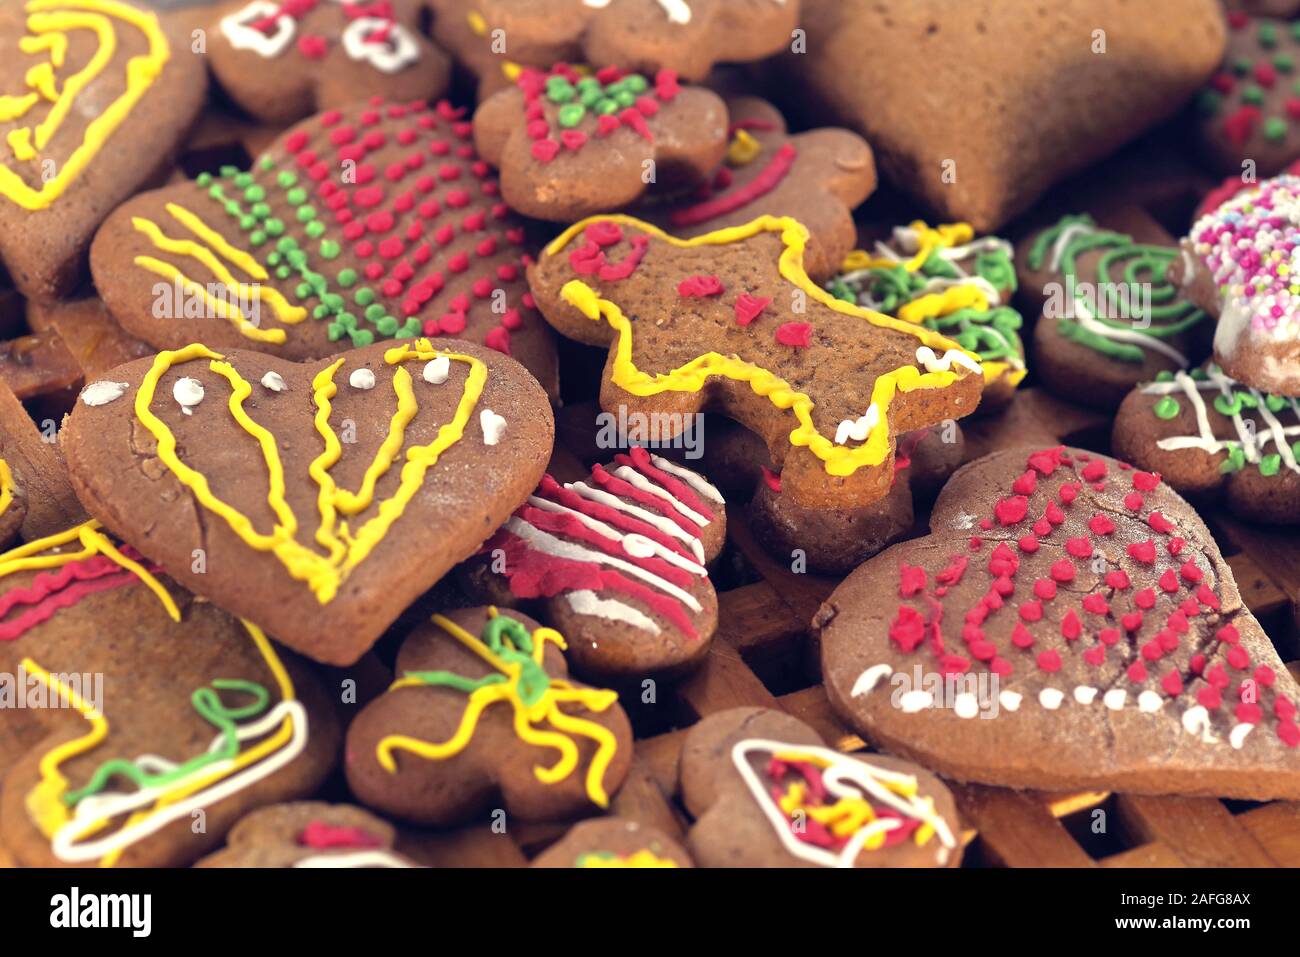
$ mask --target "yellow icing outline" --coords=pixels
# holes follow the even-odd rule
[[[6,461],[0,457],[0,515],[4,514],[12,504],[14,497],[14,485],[11,471]]]
[[[201,505],[225,520],[232,531],[254,550],[272,552],[293,578],[306,582],[322,606],[332,600],[349,573],[371,553],[422,486],[426,474],[445,451],[461,439],[487,379],[487,365],[471,355],[435,350],[426,338],[385,351],[384,362],[398,367],[393,376],[398,400],[387,439],[381,445],[357,493],[339,489],[327,471],[338,460],[341,447],[327,421],[336,389],[332,378],[348,357],[340,358],[313,379],[313,401],[318,411],[314,423],[326,446],[307,469],[320,488],[317,499],[321,520],[313,540],[330,551],[326,557],[297,542],[298,520],[285,499],[285,474],[274,435],[249,417],[242,405],[253,389],[220,354],[197,342],[179,350],[160,352],[139,386],[134,403],[136,416],[158,441],[157,456],[180,482],[189,488]],[[235,422],[259,442],[268,476],[268,504],[278,520],[270,534],[257,533],[251,519],[212,492],[206,476],[184,464],[177,455],[175,435],[150,409],[160,376],[177,364],[208,358],[211,370],[227,379],[232,388],[228,406]],[[400,365],[409,361],[426,361],[443,356],[470,366],[465,386],[452,420],[440,427],[432,443],[407,449],[397,490],[378,505],[378,513],[353,533],[337,515],[356,515],[373,505],[375,483],[390,469],[401,447],[401,439],[418,406],[410,389],[411,376]]]
[[[45,119],[36,128],[34,149],[43,149],[59,128],[79,94],[108,66],[117,50],[117,36],[111,20],[118,20],[138,29],[148,41],[148,53],[130,58],[125,65],[126,90],[87,125],[82,141],[58,167],[55,175],[36,191],[15,172],[0,163],[0,194],[29,211],[43,210],[53,204],[97,154],[153,84],[170,58],[170,48],[156,15],[113,0],[30,0],[24,10],[29,14],[26,25],[32,36],[19,41],[23,52],[38,52],[48,44],[39,41],[44,33],[64,37],[64,41],[50,40],[51,61],[58,67],[66,48],[65,29],[93,29],[101,42],[89,64],[65,82]],[[28,83],[47,96],[53,91],[53,72],[35,67],[28,72]],[[39,100],[19,99],[24,106],[21,113],[12,113],[10,120],[26,114]],[[34,157],[34,153],[17,159],[25,161]],[[90,11],[83,16],[69,10]],[[7,98],[9,104],[20,98]]]
[[[611,373],[611,382],[633,395],[648,396],[667,391],[696,392],[714,375],[748,383],[753,391],[781,409],[791,409],[800,425],[788,436],[793,447],[806,447],[823,462],[828,475],[850,476],[860,468],[880,465],[891,453],[887,410],[896,392],[945,388],[961,378],[955,372],[922,372],[915,366],[904,366],[875,378],[871,401],[879,410],[879,420],[863,444],[853,448],[838,445],[818,431],[811,418],[813,400],[770,371],[734,356],[706,353],[667,373],[650,374],[638,369],[632,359],[632,326],[617,304],[603,298],[582,280],[571,280],[562,287],[561,298],[595,322],[603,317],[618,334]],[[781,276],[820,304],[844,315],[864,319],[874,325],[908,335],[939,353],[954,349],[979,362],[979,358],[948,338],[920,326],[838,300],[809,279],[801,263],[809,236],[807,229],[791,217],[761,216],[744,225],[722,229],[689,239],[680,239],[631,216],[612,214],[589,217],[568,228],[547,246],[544,255],[555,256],[594,222],[615,222],[639,230],[680,249],[739,242],[765,232],[779,232],[785,247],[778,262]]]
[[[604,712],[617,701],[616,691],[576,687],[563,679],[551,679],[548,689],[531,707],[526,705],[517,691],[522,669],[519,664],[503,661],[475,636],[439,613],[431,621],[509,680],[504,683],[486,685],[470,693],[458,727],[448,740],[436,744],[403,734],[385,735],[376,745],[376,756],[380,766],[394,775],[398,770],[394,750],[408,751],[428,760],[437,761],[458,755],[472,741],[481,713],[493,703],[508,702],[513,710],[513,725],[517,736],[527,744],[560,751],[560,758],[550,767],[535,766],[534,773],[539,782],[552,785],[569,777],[577,767],[579,752],[573,738],[580,736],[596,741],[597,749],[586,772],[585,787],[589,799],[599,807],[607,807],[610,799],[603,786],[603,777],[617,750],[617,738],[605,726],[564,713],[559,705],[573,702],[593,712]],[[552,628],[540,627],[531,633],[533,641],[532,660],[541,667],[546,643],[551,642],[561,649],[567,648],[564,637]],[[417,678],[405,677],[393,681],[388,691],[409,687],[430,687]],[[534,726],[543,720],[558,730],[550,733]],[[489,617],[497,617],[497,608],[489,608]]]

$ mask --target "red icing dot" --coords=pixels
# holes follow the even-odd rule
[[[1066,543],[1066,549],[1067,553],[1077,558],[1086,558],[1091,557],[1093,550],[1092,544],[1087,537],[1081,536],[1070,538]]]
[[[1274,671],[1271,667],[1264,665],[1259,665],[1254,672],[1254,677],[1257,683],[1264,687],[1269,687],[1273,686],[1276,680],[1276,675]]]
[[[1035,552],[1039,549],[1040,545],[1036,537],[1029,535],[1025,535],[1020,538],[1017,544],[1021,551],[1031,554]]]
[[[1158,511],[1153,511],[1148,515],[1147,520],[1148,525],[1156,532],[1162,534],[1168,534],[1174,530],[1175,526]]]
[[[1144,542],[1133,543],[1128,546],[1127,552],[1130,557],[1139,562],[1146,564],[1153,564],[1155,560],[1155,548],[1153,540],[1149,539]]]
[[[1031,647],[1034,642],[1033,636],[1022,623],[1016,622],[1012,632],[1011,639],[1013,644],[1022,649]]]
[[[1221,606],[1221,602],[1207,584],[1203,584],[1198,587],[1196,594],[1196,600],[1208,607],[1217,611]]]
[[[805,348],[809,346],[811,336],[812,324],[804,322],[787,322],[778,327],[775,332],[775,338],[777,342],[783,345],[800,348]]]
[[[531,153],[534,158],[543,163],[548,163],[554,159],[561,149],[560,143],[550,139],[538,139],[531,144]]]
[[[1082,606],[1084,610],[1094,614],[1103,615],[1108,614],[1110,610],[1109,605],[1104,596],[1098,593],[1093,593],[1086,596],[1082,601]]]
[[[1060,559],[1051,566],[1051,575],[1053,579],[1062,583],[1071,581],[1075,578],[1076,572],[1072,563],[1067,559]]]
[[[1150,491],[1155,489],[1158,485],[1161,479],[1160,475],[1156,473],[1141,471],[1134,471],[1132,478],[1132,483],[1134,488],[1140,491]]]
[[[1198,691],[1196,696],[1197,702],[1208,710],[1214,711],[1222,706],[1222,694],[1220,690],[1212,686],[1203,687]]]
[[[1065,519],[1064,513],[1058,505],[1054,502],[1050,502],[1045,511],[1044,517],[1053,525],[1059,525],[1063,523]]]
[[[1121,637],[1119,629],[1113,628],[1108,628],[1102,630],[1099,634],[1099,639],[1103,645],[1113,645],[1117,644]]]
[[[1171,556],[1178,556],[1186,544],[1183,538],[1175,536],[1169,540],[1166,547],[1168,552]]]
[[[1038,601],[1029,601],[1022,604],[1019,608],[1018,612],[1020,617],[1027,622],[1035,622],[1041,619],[1043,615],[1042,603]]]
[[[1114,570],[1107,573],[1105,580],[1108,586],[1118,590],[1125,590],[1130,587],[1131,582],[1127,573],[1121,570]]]
[[[1135,632],[1141,627],[1143,620],[1142,612],[1138,611],[1122,615],[1121,623],[1126,631]]]
[[[1064,447],[1058,447],[1053,449],[1043,450],[1034,453],[1029,456],[1027,462],[1028,466],[1036,470],[1044,476],[1051,475],[1059,466],[1063,460]]]
[[[1106,515],[1098,513],[1089,520],[1089,527],[1093,534],[1098,535],[1108,535],[1114,532],[1116,527],[1113,521]]]
[[[1028,509],[1028,499],[1022,495],[1017,495],[1012,497],[1000,500],[995,507],[994,512],[999,522],[1004,526],[1016,524],[1026,517]]]
[[[923,591],[927,584],[927,574],[921,566],[911,566],[904,562],[900,564],[900,581],[899,592],[902,597],[911,597]]]
[[[724,291],[724,287],[720,279],[713,275],[695,275],[682,280],[678,285],[677,289],[680,296],[684,297],[701,298],[719,295]]]
[[[1201,582],[1204,577],[1203,571],[1196,565],[1194,561],[1188,561],[1181,567],[1180,572],[1183,579],[1193,584]]]
[[[1167,569],[1161,576],[1158,582],[1159,586],[1163,591],[1171,593],[1177,591],[1179,587],[1178,579],[1173,569]]]
[[[1277,735],[1287,746],[1294,749],[1300,744],[1300,728],[1292,720],[1284,720],[1279,722],[1277,729]]]
[[[1163,656],[1164,652],[1158,641],[1153,639],[1145,643],[1141,646],[1141,654],[1143,658],[1149,661],[1154,661],[1158,660]]]
[[[1057,586],[1055,582],[1050,579],[1041,578],[1036,580],[1033,586],[1033,592],[1039,598],[1045,600],[1050,600],[1054,599],[1057,593]]]
[[[1045,536],[1051,533],[1052,529],[1051,523],[1044,518],[1038,520],[1033,524],[1032,529],[1035,534],[1039,536]]]
[[[1012,672],[1012,667],[1010,663],[1004,659],[995,656],[989,665],[989,670],[993,673],[1003,677],[1009,676]]]
[[[1106,476],[1108,471],[1105,463],[1099,459],[1091,461],[1082,469],[1081,474],[1084,479],[1090,482],[1096,482]]]
[[[1176,697],[1183,692],[1183,683],[1179,673],[1175,670],[1171,670],[1164,675],[1161,681],[1161,685],[1164,691],[1171,697]]]
[[[771,302],[771,298],[758,296],[747,293],[741,293],[737,298],[734,308],[737,323],[742,326],[747,326],[762,313]]]
[[[1147,610],[1151,609],[1155,604],[1156,600],[1156,594],[1152,588],[1146,588],[1137,592],[1133,598],[1138,607]]]
[[[1017,494],[1027,496],[1033,494],[1036,488],[1037,482],[1037,473],[1032,470],[1028,470],[1016,479],[1012,484],[1012,491]]]
[[[1040,669],[1046,672],[1053,673],[1059,671],[1063,665],[1059,654],[1057,651],[1049,649],[1039,653],[1036,659],[1036,663]]]
[[[1132,511],[1138,511],[1144,506],[1144,497],[1138,492],[1130,492],[1124,498],[1124,503],[1126,507]]]
[[[1147,680],[1148,674],[1145,666],[1140,661],[1136,661],[1130,665],[1126,672],[1128,679],[1134,683],[1141,683]]]
[[[1104,663],[1105,657],[1105,645],[1098,644],[1093,646],[1085,651],[1082,656],[1086,663],[1095,666],[1099,666]]]
[[[1068,640],[1074,640],[1080,637],[1082,629],[1082,624],[1077,614],[1071,609],[1062,621],[1061,628],[1061,632],[1064,638]]]
[[[1062,502],[1066,504],[1072,503],[1077,498],[1082,486],[1078,483],[1064,483],[1059,490],[1059,497]]]
[[[1231,667],[1238,670],[1244,670],[1249,664],[1249,656],[1244,647],[1239,644],[1235,644],[1230,647],[1226,656],[1226,660]]]

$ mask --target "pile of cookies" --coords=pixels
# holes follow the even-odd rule
[[[1300,690],[1278,651],[1295,629],[1263,630],[1220,548],[1216,515],[1247,527],[1300,525],[1300,2],[816,0],[0,0],[0,861],[13,866],[420,867],[958,866],[974,834],[963,787],[1266,799],[1300,799]],[[825,689],[818,719],[770,694],[699,695],[747,646],[735,612],[765,569],[800,578],[782,683]]]

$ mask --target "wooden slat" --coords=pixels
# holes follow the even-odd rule
[[[639,759],[633,763],[627,779],[611,803],[610,813],[616,816],[654,826],[669,836],[679,840],[684,836],[683,821],[668,801],[656,780],[653,772],[648,763]]]
[[[1281,867],[1300,867],[1300,802],[1277,801],[1251,810],[1238,815],[1235,819],[1265,849],[1270,857]]]
[[[1089,430],[1109,428],[1110,415],[1067,403],[1039,388],[1024,388],[1019,391],[1014,402],[1001,415],[968,417],[960,421],[965,439],[965,459],[971,461],[998,449],[1022,446],[1058,444],[1069,435]]]
[[[979,786],[950,784],[961,814],[978,832],[981,850],[988,863],[1012,867],[1091,867],[1094,862],[1047,807],[1033,794]]]
[[[799,635],[806,629],[808,622],[800,620],[769,582],[763,581],[719,594],[719,617],[718,634],[742,654],[767,648]]]
[[[867,746],[866,742],[852,730],[844,726],[833,712],[823,686],[817,686],[782,696],[778,700],[783,710],[814,728],[831,747],[846,752],[861,750]]]
[[[720,637],[714,641],[703,665],[680,683],[678,690],[682,702],[693,720],[731,708],[749,706],[776,708],[778,704],[776,700],[742,659],[739,652]]]
[[[1227,558],[1242,597],[1243,601],[1255,616],[1267,616],[1287,607],[1291,603],[1288,597],[1261,567],[1258,561],[1250,553],[1242,551]]]
[[[1276,862],[1253,835],[1217,800],[1209,798],[1191,798],[1175,796],[1150,796],[1116,795],[1116,810],[1124,831],[1141,842],[1159,841],[1169,846],[1186,865],[1197,867],[1275,867]]]
[[[801,629],[808,627],[821,604],[831,593],[838,584],[838,580],[815,575],[794,572],[788,564],[776,560],[755,540],[747,522],[740,519],[742,510],[733,508],[728,511],[728,540],[744,557],[751,566],[773,589],[776,596],[786,604]]]
[[[1157,842],[1136,847],[1102,859],[1098,862],[1107,868],[1180,868],[1185,866],[1181,858],[1165,844]]]
[[[1277,585],[1279,589],[1294,600],[1300,597],[1300,540],[1293,530],[1278,530],[1242,523],[1226,514],[1221,513],[1214,516],[1214,526],[1241,550],[1252,558],[1260,570]]]

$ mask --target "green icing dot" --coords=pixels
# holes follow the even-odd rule
[[[290,205],[299,206],[308,199],[306,190],[301,187],[294,187],[286,192],[286,200]]]
[[[1264,91],[1258,86],[1252,84],[1242,88],[1241,98],[1244,103],[1255,105],[1263,104],[1265,97]]]
[[[1259,470],[1261,474],[1266,477],[1271,477],[1277,474],[1279,470],[1281,462],[1281,454],[1270,454],[1262,457],[1259,463]]]
[[[1300,439],[1291,445],[1293,457],[1300,460]]]
[[[312,314],[315,319],[323,319],[333,314],[332,312],[327,306],[320,304],[315,307]]]
[[[291,277],[293,273],[293,271],[291,267],[287,265],[282,265],[275,270],[275,275],[280,279],[287,279]]]
[[[350,336],[355,346],[360,347],[366,346],[372,344],[375,340],[375,336],[371,331],[364,329],[354,329],[350,331]]]
[[[1228,456],[1220,466],[1220,472],[1226,474],[1235,472],[1241,470],[1245,464],[1245,456],[1243,450],[1238,446],[1233,445],[1229,449]]]
[[[305,205],[298,208],[296,215],[299,222],[308,222],[316,218],[316,212],[313,207]]]
[[[325,233],[326,227],[324,223],[318,219],[314,219],[308,223],[304,228],[305,233],[309,238],[318,239]]]
[[[277,184],[284,189],[288,189],[294,186],[298,180],[297,175],[290,171],[286,170],[280,172],[277,176]]]
[[[331,322],[327,328],[327,336],[330,342],[338,341],[347,331],[337,322]]]
[[[262,186],[254,184],[245,189],[243,195],[245,200],[252,202],[257,202],[265,199],[266,195],[265,189]]]
[[[265,219],[269,216],[271,211],[269,205],[264,202],[260,202],[253,205],[250,210],[252,214],[259,219]]]
[[[237,216],[241,214],[241,208],[237,201],[233,200],[227,200],[224,204],[225,211],[232,216]]]
[[[246,231],[252,229],[257,223],[257,217],[251,214],[242,214],[239,219],[239,225],[241,229]]]
[[[636,100],[636,94],[628,90],[620,90],[614,97],[616,102],[623,107],[630,107],[634,105]]]
[[[1161,382],[1169,382],[1174,381],[1174,373],[1168,370],[1162,370],[1156,374],[1156,381]]]
[[[1275,46],[1278,39],[1276,25],[1269,23],[1264,23],[1260,25],[1258,33],[1258,41],[1261,46],[1268,48]]]
[[[349,288],[355,284],[358,278],[357,272],[353,269],[348,268],[340,271],[336,277],[336,282],[344,288]]]
[[[376,322],[386,315],[386,311],[382,305],[375,303],[365,307],[364,317],[369,321]]]
[[[286,253],[290,252],[298,248],[296,241],[291,237],[284,237],[276,243],[276,248],[279,252]]]
[[[573,99],[576,95],[576,89],[564,77],[552,76],[546,82],[546,94],[548,99],[556,103],[564,103]]]
[[[340,294],[334,293],[327,293],[321,297],[324,305],[331,310],[337,312],[341,312],[346,303],[344,299]]]
[[[1165,396],[1158,400],[1154,407],[1154,412],[1157,417],[1166,420],[1174,419],[1180,412],[1180,406],[1177,400],[1172,396]]]
[[[336,259],[341,253],[341,248],[338,242],[331,240],[323,240],[320,244],[320,252],[321,256],[328,260]]]
[[[402,328],[398,331],[397,336],[409,338],[420,335],[422,331],[422,325],[420,321],[414,317],[410,317]]]
[[[1267,120],[1263,127],[1263,133],[1266,139],[1273,142],[1279,142],[1285,139],[1287,135],[1288,127],[1286,121],[1280,118],[1275,117]]]
[[[646,78],[639,74],[631,74],[622,80],[624,87],[634,93],[640,93],[645,91],[648,87],[648,82]]]
[[[587,112],[587,108],[581,103],[568,103],[561,107],[558,113],[558,121],[561,126],[567,128],[572,128],[578,126]]]
[[[235,176],[233,181],[235,186],[241,189],[246,189],[254,185],[254,181],[252,175],[247,172],[242,172]]]
[[[594,111],[599,115],[606,115],[614,113],[619,109],[617,102],[613,99],[609,97],[603,97],[595,104]]]
[[[360,287],[354,295],[354,301],[360,306],[364,308],[375,302],[375,293],[368,287]]]
[[[249,234],[249,241],[255,246],[263,245],[267,240],[267,235],[265,231],[258,229]]]
[[[219,168],[220,177],[228,179],[234,177],[240,173],[240,171],[237,167],[230,165],[224,165]]]
[[[398,321],[392,315],[386,315],[375,323],[376,329],[380,334],[391,337],[397,332],[398,326]]]
[[[269,156],[264,156],[260,161],[260,166],[263,170],[268,171],[272,170],[274,168],[275,164],[274,160]]]
[[[207,172],[201,172],[196,178],[196,184],[200,187],[207,188],[211,185],[213,178],[211,174]]]
[[[1233,61],[1232,70],[1237,74],[1243,76],[1249,74],[1252,69],[1252,61],[1248,58],[1238,58]]]
[[[1288,407],[1289,403],[1286,398],[1271,394],[1265,395],[1265,405],[1270,412],[1277,413],[1283,411]]]
[[[1197,381],[1203,381],[1207,379],[1207,374],[1204,368],[1197,367],[1189,373],[1189,377]]]
[[[295,289],[295,294],[298,299],[305,299],[310,297],[313,292],[312,288],[307,282],[300,282]]]
[[[1285,72],[1291,72],[1294,68],[1294,61],[1293,57],[1287,54],[1279,54],[1274,57],[1273,64],[1278,71]]]
[[[266,264],[273,267],[280,265],[282,261],[282,255],[277,251],[271,251],[266,257]]]
[[[268,235],[273,236],[279,236],[283,234],[285,230],[285,225],[279,218],[269,218],[264,222],[264,227]]]

